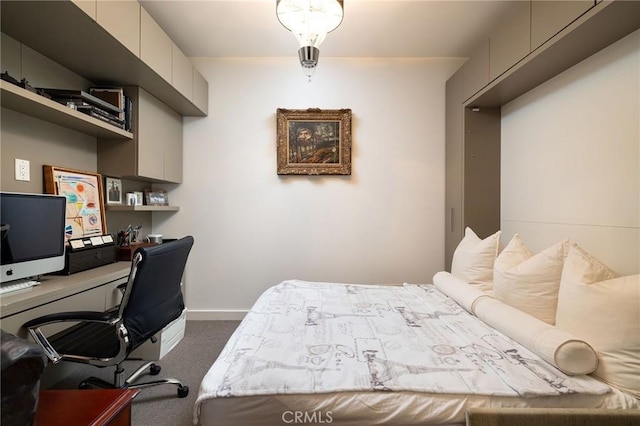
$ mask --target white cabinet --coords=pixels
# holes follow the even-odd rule
[[[565,1],[533,0],[531,6],[531,51],[536,49],[596,4],[592,0],[577,0]]]
[[[58,1],[0,1],[1,29],[3,33],[76,74],[83,77],[97,85],[128,85],[142,86],[156,97],[184,116],[206,116],[193,102],[193,89],[186,95],[172,84],[173,65],[172,61],[173,43],[136,0],[62,0]],[[197,96],[209,96],[205,91]],[[141,27],[141,21],[145,26],[144,32]],[[95,4],[95,19],[92,10]]]
[[[95,21],[97,16],[97,0],[70,0],[75,4],[83,11],[93,20]]]
[[[489,38],[480,43],[472,52],[469,58],[462,68],[462,93],[463,99],[467,99],[476,93],[489,83]]]
[[[453,253],[464,234],[465,227],[470,227],[483,238],[497,231],[500,225],[500,108],[483,108],[477,109],[465,108],[462,94],[464,69],[460,69],[446,82],[445,160],[445,269],[450,270]]]
[[[118,1],[108,0],[97,0],[96,22],[137,57],[140,57],[140,28],[141,8],[139,3],[135,0],[122,0]]]
[[[445,144],[445,263],[445,269],[450,271],[453,253],[463,236],[462,221],[462,195],[463,183],[462,179],[463,161],[463,113],[462,78],[462,69],[459,69],[446,83]]]
[[[180,183],[182,179],[182,117],[174,111],[141,88],[139,90],[137,111],[139,119],[136,135],[138,146],[138,176],[169,182]]]
[[[195,67],[193,67],[193,97],[192,101],[204,114],[208,114],[208,93],[209,89],[207,80],[205,79]]]
[[[492,81],[530,53],[530,10],[531,6],[529,1],[519,1],[517,5],[495,31],[490,35],[489,80]]]
[[[194,68],[191,62],[177,46],[173,43],[172,56],[172,84],[178,91],[188,98],[193,101],[194,91]]]
[[[178,183],[182,182],[182,116],[174,111],[165,104],[140,87],[125,87],[125,94],[132,99],[134,106],[133,133],[135,139],[127,141],[99,140],[98,147],[98,171],[102,174],[140,180]]]
[[[469,226],[483,238],[500,229],[500,110],[502,106],[574,65],[639,28],[640,2],[626,1],[598,2],[593,8],[587,4],[581,5],[589,8],[581,14],[579,9],[567,8],[580,15],[575,19],[564,13],[557,26],[567,19],[572,21],[555,36],[551,35],[550,40],[521,60],[514,56],[512,60],[518,61],[503,75],[487,84],[478,91],[477,87],[485,80],[486,54],[477,55],[478,48],[467,63],[446,82],[446,175],[445,213],[446,221],[445,244],[445,266],[450,269],[452,253],[462,237],[465,226]],[[556,6],[550,4],[530,4],[535,10],[534,24],[541,19],[539,7],[547,8],[545,13],[550,12]],[[542,39],[555,30],[550,29],[544,30],[539,27],[532,30],[534,34],[548,32],[546,36],[536,35]],[[508,35],[510,22],[494,33],[493,43],[502,30]],[[479,70],[480,75],[472,75],[472,70]],[[512,49],[505,47],[504,54]],[[516,36],[513,43],[519,44]]]
[[[141,8],[140,19],[140,58],[146,64],[166,81],[172,83],[172,58],[173,42],[157,23],[153,19],[144,8]]]

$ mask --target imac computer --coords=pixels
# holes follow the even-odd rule
[[[65,226],[66,198],[63,196],[29,193],[0,192],[1,260],[1,270],[0,283],[24,279],[31,279],[40,275],[59,271],[65,268]]]

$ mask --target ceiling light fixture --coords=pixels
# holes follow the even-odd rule
[[[278,19],[283,26],[294,34],[300,46],[298,54],[304,72],[309,78],[309,82],[314,73],[318,62],[320,45],[324,40],[327,34],[339,26],[343,18],[343,0],[276,0],[276,12]]]

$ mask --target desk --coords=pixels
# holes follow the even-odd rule
[[[21,326],[26,322],[39,316],[55,312],[88,310],[103,311],[118,304],[120,294],[116,287],[122,283],[126,283],[131,267],[131,262],[118,262],[70,275],[47,275],[42,277],[40,285],[28,289],[5,294],[0,297],[0,327],[7,332],[26,338],[28,332]],[[66,326],[60,325],[55,325],[61,329]]]
[[[35,419],[35,426],[59,426],[80,425],[103,426],[124,426],[131,425],[131,401],[139,393],[139,389],[103,389],[101,390],[55,390],[43,391],[39,393],[39,399]]]

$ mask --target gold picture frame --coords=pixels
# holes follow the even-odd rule
[[[96,173],[53,166],[43,165],[45,192],[49,194],[62,195],[67,198],[65,228],[65,235],[68,240],[78,238],[101,236],[107,233],[105,212],[103,195],[102,176]]]
[[[352,109],[323,110],[312,108],[304,110],[292,110],[280,108],[277,111],[277,175],[351,175],[352,119]]]

